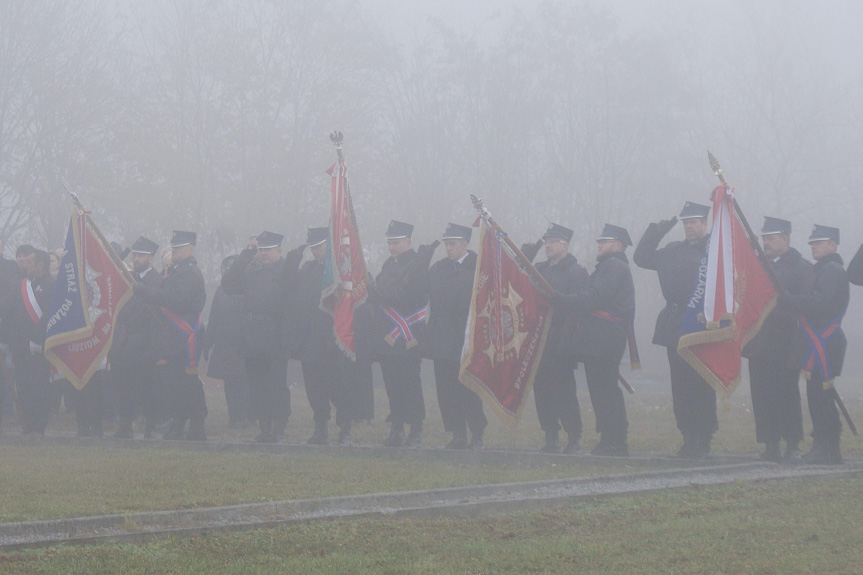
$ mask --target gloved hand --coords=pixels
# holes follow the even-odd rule
[[[530,244],[526,243],[521,246],[521,250],[524,255],[532,262],[537,255],[539,251],[544,245],[544,239],[540,238],[536,243]]]
[[[670,219],[661,221],[656,224],[658,229],[662,232],[663,235],[667,234],[676,224],[678,220],[677,216]]]
[[[426,257],[430,258],[436,249],[440,244],[440,240],[435,240],[432,244],[420,245],[417,250],[418,256]]]
[[[43,347],[40,345],[34,342],[30,341],[29,344],[29,348],[31,355],[37,356],[38,355],[42,355],[43,353]]]

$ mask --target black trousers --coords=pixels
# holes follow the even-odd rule
[[[132,366],[122,363],[112,363],[111,369],[117,401],[118,414],[121,420],[134,420],[139,413],[149,420],[155,420],[162,411],[163,398],[157,386],[155,374],[155,366]]]
[[[314,419],[316,423],[329,421],[331,413],[331,403],[336,409],[336,423],[340,428],[352,420],[350,390],[344,377],[341,360],[321,362],[302,361],[301,365],[306,392],[309,402],[314,414]]]
[[[175,357],[166,359],[164,363],[156,366],[155,377],[161,381],[169,399],[168,413],[173,418],[181,420],[190,419],[204,419],[208,414],[202,382],[197,374],[186,374],[186,362],[185,357]]]
[[[289,418],[291,411],[290,391],[287,385],[287,357],[263,358],[250,358],[245,358],[246,372],[250,390],[250,404],[253,415],[256,419],[285,421]]]
[[[104,388],[104,377],[106,373],[104,370],[99,370],[92,377],[83,388],[79,390],[70,384],[71,394],[75,407],[76,420],[79,425],[89,426],[95,429],[102,430],[104,415],[104,400],[103,396]]]
[[[360,420],[371,421],[374,417],[374,387],[372,361],[365,359],[359,359],[352,361],[348,358],[344,358],[342,362],[343,377],[349,390],[352,401],[352,416],[354,420]]]
[[[825,390],[823,386],[823,378],[819,373],[813,372],[806,386],[808,404],[813,426],[812,437],[819,440],[833,441],[838,440],[842,427],[839,411],[834,398],[835,391],[831,389]]]
[[[574,369],[565,362],[548,358],[541,362],[536,374],[533,390],[537,412],[541,427],[544,432],[553,434],[559,432],[561,425],[571,439],[580,438],[583,427],[578,399],[577,399]]]
[[[15,378],[24,431],[26,433],[44,433],[50,418],[50,363],[41,355],[33,355],[26,352],[17,355],[13,358],[15,367]]]
[[[767,357],[749,358],[749,367],[751,395],[756,428],[756,441],[760,443],[777,442],[781,439],[792,445],[803,440],[803,432],[801,398],[799,385],[800,369],[785,367],[781,358]]]
[[[459,379],[460,362],[451,360],[433,360],[434,371],[438,401],[445,431],[453,433],[455,437],[466,438],[468,428],[473,435],[482,434],[487,424],[487,420],[484,414],[482,401],[477,394],[462,384]]]
[[[425,408],[421,384],[420,371],[421,359],[408,356],[397,356],[393,355],[380,359],[380,366],[390,406],[390,414],[387,420],[395,424],[414,424],[421,423],[425,417]]]
[[[619,362],[604,358],[587,358],[583,363],[590,397],[596,419],[596,431],[602,435],[604,439],[610,439],[614,441],[626,441],[628,429],[628,423],[623,393],[618,384]]]
[[[249,415],[250,411],[249,407],[250,395],[248,382],[245,376],[239,377],[227,377],[223,380],[226,403],[229,421],[235,423],[244,421],[250,418]]]
[[[687,362],[680,357],[675,348],[668,347],[667,352],[670,369],[673,406],[678,429],[684,434],[711,435],[718,430],[718,426],[716,392]]]

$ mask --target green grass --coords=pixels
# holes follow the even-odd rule
[[[579,501],[554,510],[463,519],[332,521],[235,534],[214,534],[206,537],[163,541],[141,545],[106,545],[21,552],[0,556],[0,571],[6,574],[143,573],[272,573],[491,574],[520,573],[759,574],[861,573],[863,549],[860,545],[859,517],[863,514],[863,477],[841,479],[750,483],[717,487],[698,487],[648,495]]]
[[[3,495],[0,499],[0,523],[169,509],[194,508],[266,501],[427,489],[487,483],[502,483],[626,472],[625,467],[602,467],[602,462],[574,465],[546,465],[538,467],[471,465],[425,462],[414,459],[395,460],[361,457],[338,457],[321,454],[274,456],[244,454],[120,449],[0,446],[0,483]]]

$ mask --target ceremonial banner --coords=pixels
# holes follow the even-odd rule
[[[702,260],[697,279],[685,312],[678,352],[716,391],[722,398],[727,399],[739,384],[741,367],[741,350],[759,331],[765,319],[775,305],[777,295],[734,209],[733,189],[722,184],[712,192],[713,208],[712,233],[707,252]]]
[[[326,172],[332,176],[331,190],[332,200],[330,227],[330,238],[328,242],[324,265],[323,289],[320,308],[334,316],[334,334],[337,345],[353,361],[356,357],[353,322],[355,308],[364,302],[367,296],[367,270],[347,180],[347,165],[341,158],[337,163],[330,167]]]
[[[132,286],[110,255],[111,247],[104,244],[88,212],[75,211],[71,218],[65,246],[65,252],[62,258],[50,309],[45,312],[49,314],[44,351],[45,356],[58,371],[69,380],[76,389],[82,389],[106,357],[111,344],[116,317],[122,307],[132,295]]]
[[[490,403],[506,424],[517,425],[536,373],[551,321],[551,307],[549,302],[536,288],[503,241],[503,231],[483,219],[481,225],[478,259],[460,371],[460,381]]]

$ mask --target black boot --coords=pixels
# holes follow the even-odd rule
[[[406,437],[403,423],[397,423],[393,422],[391,425],[391,432],[387,439],[385,440],[383,445],[387,447],[400,447],[404,445],[406,440]]]
[[[580,443],[580,435],[570,434],[568,437],[568,442],[563,452],[567,454],[573,454],[581,452]]]
[[[170,423],[169,429],[162,439],[169,440],[182,440],[185,436],[185,431],[186,419],[182,418],[173,418]]]
[[[479,432],[472,433],[470,442],[467,446],[468,449],[474,451],[478,451],[482,450],[484,446],[483,441],[483,430],[477,431]]]
[[[117,439],[131,439],[134,437],[132,420],[125,418],[121,418],[119,422],[118,428],[113,437]]]
[[[711,451],[712,432],[711,434],[696,434],[695,452],[694,457],[697,458],[712,458]]]
[[[422,438],[422,429],[423,425],[421,421],[417,423],[411,424],[410,428],[410,432],[407,438],[405,445],[407,447],[416,448],[420,447]]]
[[[628,446],[625,438],[606,436],[608,435],[602,432],[600,441],[591,451],[591,455],[600,456],[607,456],[628,457],[629,453]]]
[[[340,431],[338,439],[338,445],[345,447],[352,445],[351,430],[352,425],[350,419],[349,419],[340,426]]]
[[[306,443],[312,445],[329,445],[328,425],[328,421],[324,420],[322,421],[315,421],[315,429],[313,435],[308,439]]]
[[[272,443],[284,443],[285,439],[285,432],[287,424],[288,419],[285,417],[280,417],[273,420],[272,435]]]
[[[787,443],[785,452],[783,456],[783,461],[786,463],[794,464],[802,462],[802,454],[799,448],[799,442],[792,441]]]
[[[683,432],[683,439],[684,443],[675,455],[675,457],[684,458],[691,458],[695,457],[697,452],[696,445],[697,442],[695,434],[687,432]]]
[[[834,465],[843,463],[839,447],[839,437],[826,439],[815,437],[812,449],[802,457],[804,463],[814,465]]]
[[[259,423],[261,432],[259,434],[254,440],[255,443],[273,443],[273,429],[274,423],[272,419],[266,418],[260,418]]]
[[[765,443],[766,447],[764,452],[760,456],[760,460],[765,461],[780,463],[782,456],[779,441],[769,441]]]
[[[204,418],[194,418],[190,420],[189,432],[185,436],[185,440],[196,441],[206,441],[206,437],[204,425]]]
[[[454,432],[452,440],[445,446],[445,449],[451,449],[460,450],[468,448],[468,443],[466,435],[466,431],[461,431],[459,432]]]
[[[547,431],[545,434],[545,444],[541,450],[542,452],[555,454],[560,453],[560,447],[558,431]]]

